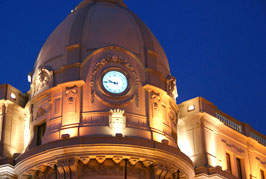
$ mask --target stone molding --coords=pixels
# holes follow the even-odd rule
[[[16,177],[15,176],[14,167],[8,164],[4,165],[0,165],[0,178],[8,178],[12,179]]]
[[[194,178],[194,173],[193,164],[189,158],[180,152],[178,148],[171,147],[167,145],[143,139],[137,139],[126,137],[81,137],[77,138],[72,138],[64,140],[52,142],[36,148],[23,154],[17,159],[17,163],[15,167],[15,173],[19,176],[30,175],[39,171],[38,166],[51,166],[55,165],[62,166],[62,161],[71,159],[73,161],[80,161],[85,163],[95,159],[99,163],[100,163],[107,159],[112,159],[119,163],[124,159],[129,159],[129,162],[134,164],[141,162],[146,167],[155,167],[160,164],[164,164],[164,168],[168,170],[167,173],[180,169],[185,174],[187,178]]]
[[[242,149],[232,144],[230,144],[224,139],[220,140],[224,143],[226,143],[224,144],[230,148],[234,148],[237,152],[241,153],[245,153],[246,152]]]

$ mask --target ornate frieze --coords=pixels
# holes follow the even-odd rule
[[[94,113],[96,114],[91,113],[87,114],[88,113],[83,113],[82,116],[82,125],[86,125],[93,126],[95,125],[100,126],[108,126],[109,124],[109,119],[108,114],[100,113]]]
[[[124,176],[125,174],[125,167],[122,165],[119,164],[126,162],[123,160],[118,164],[113,163],[109,160],[105,160],[107,161],[103,163],[97,163],[93,160],[87,165],[82,167],[81,172],[81,177],[85,176],[98,177],[114,178]],[[139,178],[147,178],[148,173],[149,170],[145,168],[141,167],[141,165],[137,166],[128,165],[127,168],[127,175],[128,177]]]
[[[129,127],[140,128],[138,127],[142,128],[146,128],[147,126],[147,117],[142,116],[138,115],[128,115],[127,119],[127,123],[126,126]]]
[[[173,154],[169,153],[165,153],[161,151],[163,149],[158,150],[153,147],[149,148],[143,147],[128,145],[128,140],[126,144],[117,144],[110,145],[110,142],[103,146],[102,144],[98,146],[93,144],[89,146],[83,144],[73,147],[64,147],[63,151],[60,145],[58,149],[47,150],[45,147],[46,152],[41,153],[25,160],[22,160],[16,168],[17,175],[20,179],[22,176],[40,179],[44,176],[49,176],[53,178],[57,175],[57,178],[81,178],[86,176],[107,178],[111,176],[111,178],[124,176],[125,170],[125,162],[127,162],[127,176],[135,178],[151,178],[149,173],[153,170],[155,175],[160,176],[171,177],[176,170],[178,169],[186,174],[186,178],[194,178],[193,168],[188,159],[185,161],[181,152]],[[110,138],[112,143],[115,138]],[[76,157],[71,157],[74,153]],[[37,160],[41,158],[44,160]]]

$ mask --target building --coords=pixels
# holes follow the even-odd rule
[[[239,121],[221,111],[212,103],[201,97],[199,97],[184,102],[179,105],[178,130],[178,145],[181,151],[183,151],[193,161],[195,168],[196,178],[208,178],[208,176],[212,176],[218,178],[222,176],[225,178],[244,178],[248,179],[259,178],[265,178],[265,165],[266,139],[264,135],[259,133],[253,129],[247,124]]]
[[[219,110],[210,102],[200,97],[186,101],[179,105],[176,104],[177,91],[175,78],[171,76],[167,58],[158,41],[142,21],[126,7],[122,0],[83,0],[53,32],[43,46],[35,63],[33,71],[29,73],[30,89],[27,94],[23,94],[18,90],[9,85],[4,84],[0,86],[1,118],[1,147],[0,174],[1,178],[75,178],[90,179],[147,178],[151,179],[160,178],[264,178],[266,173],[266,137],[256,131],[246,124],[241,123]]]

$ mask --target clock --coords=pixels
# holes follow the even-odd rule
[[[112,70],[113,71],[109,71],[105,74],[104,75],[102,79],[102,84],[105,90],[106,90],[111,93],[115,94],[119,94],[124,92],[127,89],[128,85],[128,81],[125,75],[122,73],[121,72]]]

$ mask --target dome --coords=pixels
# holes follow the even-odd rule
[[[143,69],[149,69],[154,71],[160,73],[160,78],[165,78],[170,74],[169,69],[168,61],[164,52],[159,42],[148,28],[135,14],[130,11],[122,1],[112,0],[99,0],[95,1],[91,0],[85,0],[79,4],[67,17],[51,34],[41,49],[34,67],[34,73],[40,68],[46,68],[49,70],[56,71],[67,68],[74,64],[81,64],[90,55],[97,50],[109,47],[117,47],[121,48],[135,56],[139,62]],[[77,69],[72,72],[72,76],[64,75],[64,79],[59,81],[55,79],[52,86],[55,86],[61,83],[80,79],[80,69]]]
[[[79,178],[71,171],[80,171],[85,177],[80,178],[120,178],[124,175],[121,166],[129,161],[133,167],[129,167],[128,177],[133,178],[159,178],[154,175],[170,178],[179,169],[183,175],[190,179],[194,174],[192,163],[187,156],[181,153],[177,145],[177,121],[178,107],[175,100],[176,92],[175,78],[170,75],[168,62],[165,54],[158,41],[142,21],[126,7],[122,0],[83,0],[54,31],[43,46],[34,67],[33,76],[30,93],[30,122],[27,132],[26,152],[17,159],[18,167],[18,176],[27,176],[27,172],[32,171],[32,163],[39,162],[36,166],[49,166],[44,172],[57,176],[56,170],[65,171],[59,175]],[[95,168],[105,166],[109,169],[99,169],[100,172],[95,172]],[[41,157],[44,161],[38,158],[42,154],[47,155]],[[84,172],[91,167],[92,171]],[[109,170],[109,173],[101,172]],[[69,168],[64,170],[64,166]],[[161,163],[165,163],[162,167]]]

